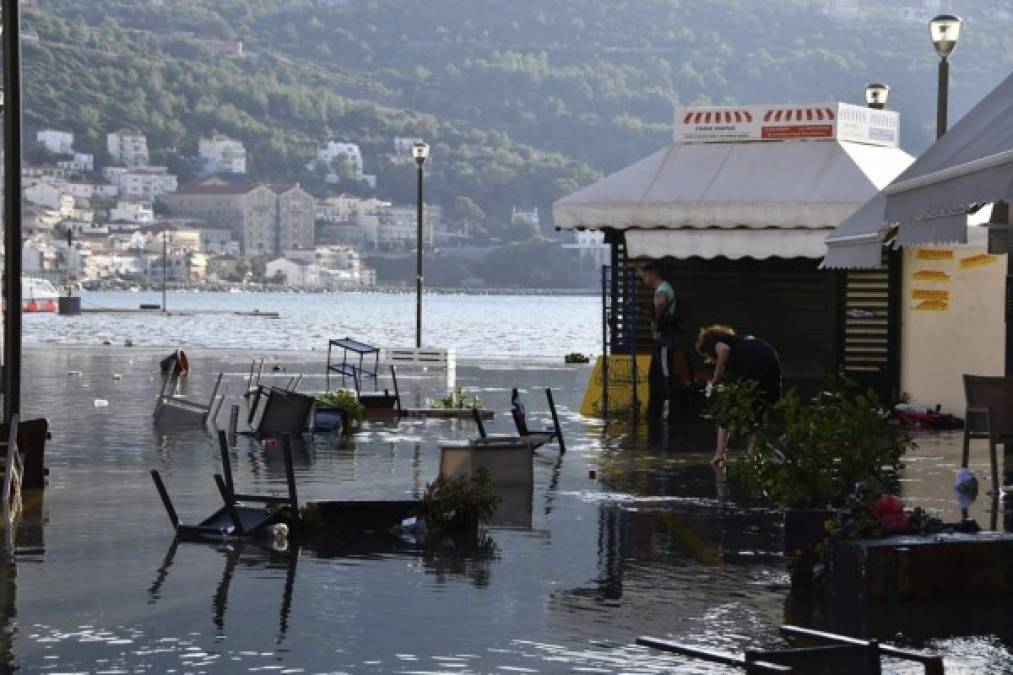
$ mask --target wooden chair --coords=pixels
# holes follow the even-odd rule
[[[991,474],[994,492],[998,493],[1003,485],[1000,481],[996,446],[1001,443],[1006,449],[1013,440],[1013,377],[993,376],[978,376],[964,374],[966,406],[962,462],[962,467],[968,466],[971,439],[987,439],[989,443]]]

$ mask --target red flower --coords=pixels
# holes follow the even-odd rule
[[[893,495],[883,494],[872,502],[872,507],[877,516],[881,518],[889,514],[902,513],[904,509],[904,504],[899,498]]]
[[[893,495],[883,495],[872,502],[872,508],[879,519],[885,533],[898,533],[906,531],[910,524],[910,516],[904,510],[904,504],[899,498]]]

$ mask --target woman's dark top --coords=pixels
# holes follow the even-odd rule
[[[725,377],[732,381],[751,380],[757,382],[760,391],[771,401],[777,401],[782,395],[782,370],[779,357],[775,349],[764,341],[748,336],[722,336],[716,340],[726,345],[731,349],[726,366]]]

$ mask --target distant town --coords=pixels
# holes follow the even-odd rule
[[[77,151],[72,132],[55,129],[38,129],[23,162],[24,234],[23,274],[59,283],[69,282],[89,287],[160,287],[164,280],[171,287],[219,287],[252,286],[325,290],[370,288],[378,284],[377,272],[367,264],[367,257],[403,258],[416,249],[417,206],[340,193],[344,180],[375,187],[376,177],[364,172],[364,156],[356,143],[328,141],[318,146],[316,159],[305,167],[335,189],[331,196],[316,197],[297,183],[277,184],[258,181],[247,175],[247,151],[241,141],[216,133],[200,138],[191,164],[195,179],[183,185],[167,166],[152,165],[146,134],[134,128],[121,128],[106,134],[105,166],[98,165],[94,154]],[[423,249],[428,252],[474,246],[468,221],[445,219],[442,204],[424,205]],[[606,249],[598,233],[580,233],[562,247],[594,268],[603,263]],[[392,158],[410,164],[413,138],[394,137],[391,142]],[[536,230],[541,226],[538,209],[514,208],[513,222]],[[483,286],[483,279],[466,279],[464,285]]]

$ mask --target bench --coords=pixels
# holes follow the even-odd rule
[[[453,350],[436,348],[387,348],[385,352],[385,362],[398,368],[447,370],[455,365],[455,354]]]

